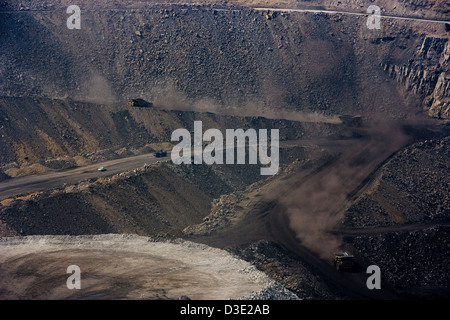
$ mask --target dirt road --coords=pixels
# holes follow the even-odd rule
[[[70,169],[36,175],[27,176],[9,179],[0,183],[0,200],[8,198],[12,196],[21,195],[53,188],[61,186],[64,184],[75,184],[81,181],[88,179],[111,176],[115,174],[132,170],[143,166],[146,164],[154,164],[159,161],[171,161],[171,153],[169,150],[167,157],[157,158],[151,153],[135,156],[116,159]],[[287,148],[305,145],[317,145],[326,147],[330,147],[345,144],[350,144],[351,140],[339,140],[333,141],[321,139],[319,140],[307,140],[285,141],[280,142],[280,148]],[[103,166],[108,170],[100,173],[97,169]]]
[[[109,176],[141,167],[147,164],[153,164],[159,161],[170,159],[170,152],[168,152],[168,157],[162,158],[157,158],[150,153],[136,156],[111,160],[98,163],[60,171],[36,175],[20,177],[7,180],[0,183],[0,200],[2,200],[15,195],[19,195],[54,188],[66,184],[74,184],[87,179]],[[103,166],[108,170],[101,172],[96,169]]]
[[[339,224],[345,211],[351,204],[355,196],[364,191],[380,167],[394,154],[411,141],[423,136],[420,129],[409,136],[382,131],[359,141],[354,139],[351,145],[334,146],[334,151],[342,150],[334,158],[316,163],[312,167],[296,172],[292,176],[275,181],[254,198],[259,200],[250,207],[242,209],[230,225],[211,234],[193,237],[189,239],[221,248],[244,245],[263,239],[280,244],[300,260],[305,262],[342,295],[354,299],[402,299],[386,283],[382,283],[382,290],[368,290],[366,283],[367,279],[366,266],[361,264],[355,272],[337,272],[331,262],[333,253],[341,249],[343,237],[367,234],[368,230],[340,230]],[[394,227],[376,229],[368,232],[386,232],[422,229],[424,225],[411,225],[400,228]]]
[[[314,13],[337,14],[341,14],[361,16],[368,16],[368,13],[364,13],[348,11],[327,10],[325,9],[321,10],[317,9],[301,9],[279,8],[254,8],[254,10],[261,11],[272,11],[276,12],[297,13]],[[445,20],[429,19],[413,17],[397,16],[394,15],[380,14],[381,19],[396,19],[401,20],[416,21],[428,23],[438,23],[442,24],[449,23],[450,20]]]

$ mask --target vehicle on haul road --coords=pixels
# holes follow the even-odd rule
[[[333,263],[335,267],[338,271],[345,270],[349,270],[354,268],[356,264],[356,261],[354,256],[347,253],[348,252],[343,252],[341,253],[337,253],[334,255],[334,259]]]
[[[140,98],[137,99],[133,99],[131,100],[126,104],[130,107],[146,108],[150,108],[153,107],[153,103],[152,103]]]
[[[350,127],[361,127],[363,123],[362,122],[362,117],[359,115],[343,115],[339,116],[339,118],[344,125]]]
[[[167,155],[167,151],[165,150],[161,150],[158,152],[153,153],[154,156],[158,158],[161,157],[166,157]]]

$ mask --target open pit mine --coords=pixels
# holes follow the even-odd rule
[[[0,0],[0,300],[58,300],[62,299],[141,300],[442,300],[450,298],[450,7],[449,1],[385,0],[190,1],[164,0],[125,1]],[[175,312],[208,316],[220,312],[192,303]],[[264,314],[270,307],[263,302],[250,309]],[[230,305],[220,311],[251,310]]]

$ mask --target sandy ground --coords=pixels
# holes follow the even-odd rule
[[[0,299],[178,299],[184,296],[194,299],[227,299],[244,297],[267,288],[274,284],[272,280],[245,261],[237,259],[225,251],[207,246],[181,240],[174,242],[153,242],[145,237],[126,235],[100,235],[98,236],[35,236],[16,238],[5,238],[0,240]],[[81,271],[81,289],[67,289],[67,279],[72,275],[66,272],[69,265],[78,265]]]

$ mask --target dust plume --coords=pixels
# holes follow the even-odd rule
[[[364,130],[365,137],[359,140],[351,146],[340,150],[322,166],[309,172],[299,172],[289,179],[277,192],[271,195],[271,200],[277,202],[282,212],[278,212],[288,217],[289,225],[302,245],[317,253],[321,258],[329,259],[333,253],[339,251],[343,240],[333,232],[337,229],[344,216],[345,211],[351,203],[351,195],[355,194],[376,169],[392,154],[407,143],[410,138],[403,132],[402,125],[393,121],[376,121]]]
[[[81,97],[78,100],[95,103],[102,104],[114,103],[117,102],[117,98],[115,92],[112,87],[108,80],[98,72],[91,70],[89,77],[83,82],[84,86],[83,85]]]
[[[143,97],[148,100],[154,102],[155,107],[167,110],[192,111],[195,112],[208,112],[222,115],[254,117],[262,117],[270,119],[281,119],[304,122],[323,122],[327,123],[338,124],[342,122],[337,115],[326,115],[318,112],[308,111],[297,111],[291,106],[278,106],[274,109],[272,104],[268,105],[272,99],[265,101],[267,94],[264,98],[246,97],[245,102],[239,101],[229,97],[226,103],[222,102],[218,102],[213,98],[207,97],[203,97],[196,99],[191,99],[171,85],[166,85],[158,88],[154,88],[150,97],[152,98]]]
[[[351,197],[386,159],[409,141],[409,137],[404,131],[404,124],[394,120],[390,120],[384,115],[371,114],[369,123],[359,129],[363,138],[354,141],[350,146],[333,148],[334,153],[327,163],[309,172],[301,171],[285,180],[266,196],[269,201],[277,203],[282,212],[288,219],[290,229],[294,231],[302,245],[317,253],[320,257],[328,259],[335,252],[339,251],[343,241],[335,232],[343,218],[346,210],[352,201]],[[166,109],[216,113],[221,115],[258,116],[275,119],[284,119],[308,122],[342,123],[339,117],[322,114],[315,112],[294,111],[278,106],[278,109],[265,107],[265,102],[247,96],[247,103],[239,105],[230,99],[227,107],[210,98],[192,100],[175,89],[166,86],[160,93],[159,97],[156,101],[157,106]]]
[[[255,111],[265,118],[274,119],[285,119],[293,121],[306,122],[322,122],[327,123],[338,124],[342,123],[341,119],[337,116],[324,115],[324,114],[317,112],[292,111],[289,110],[263,110],[259,112]],[[247,114],[250,116],[254,116],[254,114]],[[248,110],[244,110],[244,112]]]

